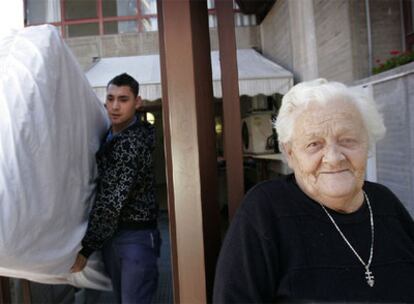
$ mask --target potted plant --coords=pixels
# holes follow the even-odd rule
[[[401,52],[397,50],[391,50],[390,53],[391,57],[389,58],[384,62],[383,62],[379,59],[376,60],[377,66],[373,68],[373,74],[376,74],[389,70],[398,66],[406,64],[411,62],[414,61],[414,52],[412,51]]]

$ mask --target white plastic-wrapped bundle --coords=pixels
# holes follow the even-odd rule
[[[46,25],[27,28],[0,36],[0,275],[24,278],[43,283],[55,283],[102,289],[109,289],[109,279],[102,273],[102,264],[97,254],[92,255],[83,273],[70,274],[70,268],[74,261],[87,226],[88,212],[93,201],[96,174],[95,153],[99,147],[99,141],[109,124],[104,108],[93,92],[83,72],[54,27]]]

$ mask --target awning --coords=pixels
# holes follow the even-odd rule
[[[156,100],[161,98],[162,92],[160,81],[160,66],[159,55],[143,55],[139,56],[100,58],[86,73],[88,80],[101,100],[105,100],[106,88],[107,82],[116,75],[126,72],[138,80],[140,84],[140,95],[145,100]],[[277,93],[284,94],[293,86],[293,74],[275,63],[271,61],[252,49],[239,49],[237,52],[239,84],[239,91],[240,95],[256,96],[260,94],[271,95]],[[222,98],[220,64],[218,51],[211,51],[211,57],[213,84],[213,93],[216,98]]]

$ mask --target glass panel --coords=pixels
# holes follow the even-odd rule
[[[151,18],[146,18],[142,19],[142,29],[144,32],[153,31],[157,31],[158,29],[158,25],[157,18],[155,17],[149,17]]]
[[[118,22],[114,21],[115,22],[105,22],[104,25],[104,34],[118,34]]]
[[[66,37],[77,37],[82,36],[99,35],[99,24],[97,23],[87,23],[83,24],[79,24],[71,25],[66,26]]]
[[[102,3],[103,16],[105,17],[120,16],[135,16],[137,13],[137,1],[135,0],[103,0]]]
[[[208,9],[213,9],[215,7],[214,2],[214,0],[207,0],[207,5]]]
[[[26,16],[28,25],[35,24],[47,23],[52,22],[58,22],[61,20],[60,9],[60,0],[27,0],[26,5]]]
[[[249,26],[250,24],[250,16],[248,15],[243,15],[243,19],[242,24],[244,26]]]
[[[129,21],[121,21],[105,22],[104,25],[104,34],[116,34],[123,33],[136,32],[138,31],[137,26],[137,22],[133,20]]]
[[[254,15],[250,15],[250,25],[253,26],[257,25],[256,15],[252,14]]]
[[[414,32],[414,0],[411,0],[411,23],[412,27],[411,31]]]
[[[122,21],[118,22],[118,32],[121,33],[137,32],[138,30],[137,21],[132,20],[130,21]]]
[[[236,13],[234,14],[235,22],[235,26],[242,26],[242,14],[240,13]]]
[[[140,4],[141,14],[144,15],[153,14],[157,14],[157,9],[156,0],[140,0]]]
[[[247,15],[240,13],[235,13],[235,26],[251,26],[256,25],[256,16],[254,15]]]
[[[67,20],[82,19],[97,18],[97,4],[96,0],[66,0],[64,1],[65,9],[65,19]]]
[[[104,17],[108,17],[117,16],[117,7],[116,0],[103,0],[102,3],[102,13]]]
[[[217,18],[215,14],[209,14],[209,27],[212,28],[217,27]]]

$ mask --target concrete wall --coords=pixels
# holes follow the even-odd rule
[[[368,54],[368,35],[366,15],[365,1],[359,0],[351,0],[349,6],[350,25],[351,31],[352,55],[352,61],[353,79],[361,79],[369,76],[370,74],[368,62],[369,55]]]
[[[293,61],[292,46],[289,22],[288,0],[278,0],[266,17],[260,26],[261,38],[261,45],[262,51],[265,56],[288,70],[293,71]]]
[[[374,97],[384,116],[384,120],[387,130],[385,138],[377,143],[376,150],[377,172],[378,182],[387,186],[396,194],[405,205],[413,217],[414,215],[414,62],[404,66],[355,82],[356,85],[372,85]]]
[[[373,55],[373,60],[380,59],[383,61],[390,56],[389,52],[392,50],[402,50],[402,37],[401,20],[400,1],[392,0],[370,0],[371,23],[372,31]]]
[[[312,79],[318,77],[318,62],[316,37],[313,0],[289,1],[291,0],[278,0],[272,8],[264,20],[261,25],[261,37],[263,54],[272,60],[293,72],[296,81],[300,81]]]
[[[333,80],[347,82],[353,80],[353,70],[351,32],[348,0],[337,0],[333,1],[321,0],[304,0],[298,1],[278,0],[261,24],[262,48],[264,55],[292,71],[295,75],[296,82],[317,77],[323,77]],[[312,15],[305,17],[307,13]]]
[[[394,50],[403,51],[403,44],[401,18],[400,1],[390,0],[369,0],[369,5],[371,32],[372,54],[372,66],[378,65],[376,62],[377,59],[383,62],[391,56],[389,51]],[[365,1],[359,0],[350,0],[350,17],[353,58],[353,79],[361,79],[367,77],[371,74],[368,63],[368,36]]]
[[[350,2],[347,0],[337,0],[333,1],[319,0],[314,0],[314,8],[317,46],[319,78],[320,77],[343,82],[348,82],[353,80],[352,52],[349,7]]]
[[[278,0],[260,26],[262,48],[264,55],[293,72],[297,81],[308,79],[313,75],[347,83],[369,76],[371,72],[368,63],[368,35],[365,4],[365,0],[311,0],[313,7],[308,6],[310,0]],[[376,58],[383,61],[390,56],[389,51],[394,50],[402,51],[403,44],[401,22],[400,0],[369,0],[371,25],[372,49],[372,64],[375,65]],[[313,42],[306,40],[315,35],[317,60],[313,59]],[[304,17],[307,11],[313,15]]]
[[[77,59],[84,70],[91,66],[94,57],[104,57],[127,56],[154,54],[159,54],[158,32],[146,32],[142,33],[134,33],[110,35],[67,38],[66,42],[69,46]],[[260,36],[259,27],[254,26],[250,27],[236,27],[236,40],[238,48],[260,48],[261,43]],[[217,29],[210,29],[211,50],[218,50],[218,40]]]
[[[66,42],[83,68],[86,69],[92,64],[94,57],[103,57],[126,56],[141,55],[154,54],[158,53],[158,32],[146,32],[144,33],[133,33],[113,35],[94,36],[71,38],[67,38]]]

